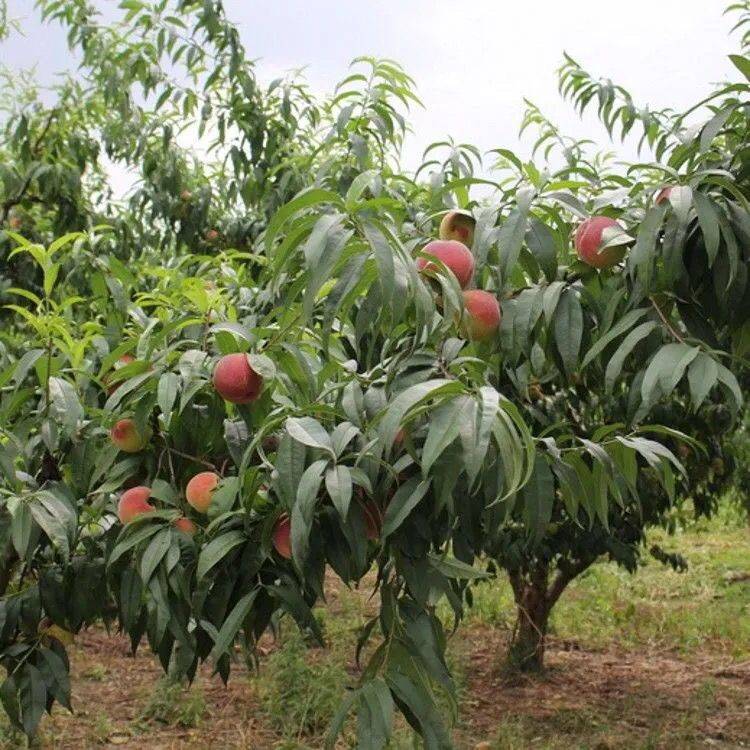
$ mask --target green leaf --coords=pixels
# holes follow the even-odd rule
[[[544,536],[551,517],[554,500],[554,479],[548,463],[545,458],[537,453],[533,471],[529,480],[521,490],[524,516],[534,545],[538,544]]]
[[[489,573],[477,569],[453,557],[446,557],[429,554],[428,558],[431,566],[448,578],[458,580],[474,580],[485,579],[489,577]]]
[[[623,334],[645,315],[650,312],[649,308],[639,308],[628,312],[614,325],[595,342],[589,350],[583,360],[581,367],[582,370],[595,359],[614,339]]]
[[[170,420],[171,413],[175,403],[179,386],[179,377],[174,373],[169,372],[164,374],[160,377],[157,389],[157,403],[167,425]]]
[[[441,379],[433,379],[410,387],[398,394],[385,411],[379,426],[379,431],[386,449],[391,447],[408,411],[421,402],[428,399],[460,393],[463,389],[462,385],[455,380]]]
[[[228,652],[243,622],[248,615],[260,589],[256,588],[241,598],[233,608],[224,621],[216,638],[209,657],[215,664],[224,654]]]
[[[527,188],[517,191],[517,204],[501,227],[497,242],[499,250],[500,268],[501,276],[505,284],[518,260],[526,233],[528,216],[533,191]]]
[[[682,343],[671,343],[661,347],[651,361],[645,372],[641,388],[641,393],[644,409],[648,408],[661,398],[669,394],[676,386],[688,366],[697,356],[700,350]]]
[[[750,59],[744,56],[738,55],[729,55],[729,59],[748,81],[750,81]]]
[[[467,408],[475,409],[475,403],[467,397],[459,397],[447,403],[443,404],[433,411],[430,417],[429,427],[422,453],[421,462],[423,476],[427,476],[433,464],[447,447],[458,437],[462,425],[466,423],[468,414]]]
[[[720,228],[715,206],[711,199],[702,193],[694,190],[693,199],[696,211],[703,236],[709,263],[709,267],[712,267],[718,253],[720,242]]]
[[[636,273],[638,278],[645,287],[649,287],[655,257],[657,249],[657,242],[667,210],[666,205],[662,204],[653,207],[647,211],[639,228],[634,248],[629,252],[627,264],[632,274]]]
[[[730,105],[720,110],[706,123],[701,132],[700,143],[699,148],[701,153],[705,153],[711,146],[713,142],[724,126],[734,110],[734,106]]]
[[[108,558],[108,565],[114,565],[125,553],[161,530],[163,526],[149,523],[140,525],[130,524],[125,527],[118,538],[118,542]]]
[[[381,750],[389,741],[391,737],[393,721],[394,703],[390,690],[383,679],[379,677],[365,683],[359,692],[358,728],[357,732],[358,746],[362,750]]]
[[[336,741],[344,726],[345,721],[352,708],[359,698],[360,690],[348,690],[340,702],[337,710],[331,722],[325,738],[325,750],[335,750]]]
[[[734,413],[738,412],[743,403],[743,396],[737,378],[730,370],[720,363],[717,363],[718,371],[718,381],[723,384],[731,395],[734,401]]]
[[[623,341],[611,357],[607,365],[605,373],[605,388],[607,392],[611,392],[615,382],[619,376],[625,361],[636,345],[659,326],[655,321],[648,321],[641,324],[631,331]]]
[[[562,359],[566,373],[570,375],[577,370],[578,360],[583,334],[583,315],[578,296],[568,287],[561,296],[555,312],[554,321],[554,330],[556,345]]]
[[[304,417],[300,418],[290,418],[285,422],[286,429],[291,436],[300,443],[309,447],[321,449],[329,453],[333,457],[335,457],[330,436],[319,422],[311,417]]]
[[[25,734],[30,737],[34,735],[46,708],[47,692],[43,677],[37,668],[27,662],[22,669],[19,685],[19,703],[22,723]]]
[[[140,568],[141,577],[144,583],[147,583],[166,554],[170,547],[172,542],[172,534],[170,529],[165,528],[153,537],[145,550],[141,559]]]
[[[346,520],[348,515],[349,507],[353,492],[353,487],[351,473],[349,467],[345,465],[337,465],[327,470],[325,476],[325,483],[326,489],[332,501],[342,520]]]
[[[398,529],[411,512],[426,494],[431,485],[431,479],[420,481],[420,477],[416,476],[409,479],[397,490],[386,509],[382,532],[384,539]]]
[[[76,429],[78,422],[84,418],[84,411],[74,387],[65,380],[55,377],[49,377],[49,389],[52,413],[71,432]]]
[[[391,689],[402,702],[408,706],[410,712],[417,724],[414,728],[420,732],[424,743],[425,750],[452,750],[453,746],[443,723],[440,712],[431,697],[421,685],[416,683],[405,674],[394,670],[389,670],[386,677],[386,681]]]
[[[58,550],[65,560],[68,558],[70,552],[68,535],[63,519],[50,512],[48,508],[40,502],[38,498],[33,498],[28,507],[35,522],[40,526],[52,543]]]
[[[275,466],[277,474],[274,478],[274,486],[285,507],[291,509],[296,499],[298,486],[305,468],[306,446],[291,437],[288,432],[284,432],[280,440],[279,447],[277,452]]]
[[[378,279],[382,290],[383,300],[383,305],[387,305],[393,297],[395,285],[395,270],[393,252],[385,236],[376,226],[369,222],[363,222],[362,229],[375,257],[378,268]]]
[[[529,227],[525,239],[527,246],[537,261],[549,282],[554,282],[557,274],[557,244],[552,230],[543,222],[533,217],[529,223]]]
[[[235,548],[246,541],[247,539],[244,533],[238,530],[234,530],[222,534],[210,541],[202,550],[199,557],[196,572],[196,578],[198,582],[217,564],[229,554]]]
[[[325,203],[341,204],[341,199],[337,193],[317,188],[311,188],[301,192],[276,212],[271,220],[265,233],[264,240],[267,252],[271,253],[274,241],[281,228],[287,220],[297,213],[314,205]]]
[[[322,459],[310,465],[303,474],[298,487],[296,500],[292,509],[291,520],[291,543],[293,559],[302,572],[308,554],[309,546],[309,537],[311,532],[318,492],[323,480],[323,473],[327,465],[327,461]]]
[[[483,386],[480,390],[480,400],[476,406],[475,418],[471,420],[465,418],[460,426],[460,433],[464,457],[464,463],[470,484],[473,484],[480,471],[489,447],[493,425],[497,417],[499,406],[499,392],[491,386]]]
[[[693,406],[697,410],[701,405],[713,387],[717,383],[718,377],[718,366],[715,360],[709,355],[701,352],[693,361],[690,365],[688,371],[688,378]]]

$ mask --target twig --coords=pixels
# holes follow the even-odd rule
[[[685,343],[684,339],[674,328],[666,317],[661,309],[654,299],[653,297],[649,297],[653,307],[657,312],[660,318],[666,327],[674,337],[681,343]]]

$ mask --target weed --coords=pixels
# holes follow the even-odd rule
[[[325,733],[340,701],[342,690],[348,679],[343,665],[335,654],[318,652],[313,659],[301,636],[295,630],[285,638],[281,648],[272,655],[262,669],[259,682],[264,708],[274,729],[287,740],[295,740]]]
[[[197,727],[206,711],[206,705],[202,691],[195,687],[187,688],[179,683],[164,678],[157,683],[139,717],[139,721],[146,722],[153,721],[171,726],[176,726],[188,728]]]

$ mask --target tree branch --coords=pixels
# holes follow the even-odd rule
[[[583,572],[595,562],[596,558],[585,558],[571,565],[560,568],[557,575],[550,585],[546,594],[548,605],[551,608],[557,601],[570,582]]]

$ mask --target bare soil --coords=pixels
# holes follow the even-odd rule
[[[547,673],[541,678],[510,678],[500,667],[507,632],[478,624],[460,632],[460,651],[456,655],[463,671],[462,722],[455,732],[456,748],[590,747],[602,750],[609,748],[750,748],[750,663],[736,663],[708,658],[685,659],[669,652],[635,653],[613,647],[599,651],[584,650],[573,643],[550,642],[547,655]],[[195,682],[205,701],[205,711],[196,727],[183,727],[142,719],[144,709],[163,673],[153,657],[145,651],[132,658],[126,638],[95,630],[81,634],[71,652],[75,715],[57,708],[52,717],[45,718],[39,747],[78,750],[100,748],[164,750],[175,748],[250,748],[260,750],[290,746],[273,732],[247,670],[238,665],[227,687],[205,667]],[[304,747],[321,748],[321,738],[310,738]]]

